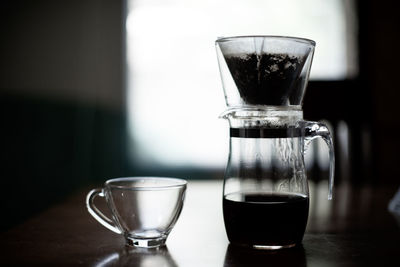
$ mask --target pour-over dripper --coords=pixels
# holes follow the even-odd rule
[[[226,103],[228,107],[270,106],[301,106],[308,80],[315,46],[315,42],[307,39],[289,37],[269,36],[246,36],[242,37],[237,37],[219,38],[216,43],[219,66],[224,89]]]

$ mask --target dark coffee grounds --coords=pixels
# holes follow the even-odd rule
[[[300,58],[294,56],[290,56],[286,54],[270,54],[264,53],[259,55],[255,54],[250,54],[238,56],[227,56],[225,60],[238,89],[241,97],[246,104],[263,105],[296,105],[301,103],[294,103],[301,101],[301,96],[297,95],[301,92],[299,77],[304,64]]]

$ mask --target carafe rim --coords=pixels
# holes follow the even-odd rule
[[[284,39],[302,43],[310,45],[314,47],[316,46],[316,42],[313,40],[305,38],[292,36],[270,35],[237,35],[237,36],[217,37],[216,43],[220,43],[224,42],[233,41],[237,39],[250,38],[260,38],[279,39]]]
[[[301,105],[277,106],[265,105],[256,105],[252,106],[246,105],[248,106],[236,106],[230,107],[222,113],[220,114],[219,118],[225,119],[234,118],[240,119],[273,117],[298,117],[303,118],[303,112]]]

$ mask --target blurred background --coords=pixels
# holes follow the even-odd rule
[[[5,219],[1,220],[2,229],[7,229],[68,196],[72,192],[114,177],[140,175],[178,176],[188,179],[222,179],[228,153],[228,124],[217,116],[226,109],[219,74],[214,45],[215,38],[223,36],[259,34],[296,36],[315,40],[317,44],[310,81],[304,103],[305,118],[309,120],[325,120],[334,134],[336,153],[336,183],[400,185],[397,164],[400,140],[397,136],[400,121],[396,107],[400,95],[396,77],[400,58],[397,47],[399,42],[398,31],[399,20],[394,1],[384,0],[273,1],[249,0],[244,1],[152,0],[95,0],[17,1],[5,0],[0,3],[0,69],[1,151],[0,176],[2,188],[1,207]],[[315,141],[306,159],[310,179],[317,181],[326,179],[328,167],[324,144]]]

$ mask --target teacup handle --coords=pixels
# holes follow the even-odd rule
[[[97,188],[92,190],[87,194],[86,201],[86,205],[89,212],[97,221],[105,227],[114,232],[118,234],[121,234],[121,232],[115,225],[114,221],[110,219],[101,212],[94,204],[94,199],[96,196],[105,197],[105,196],[102,189]]]

